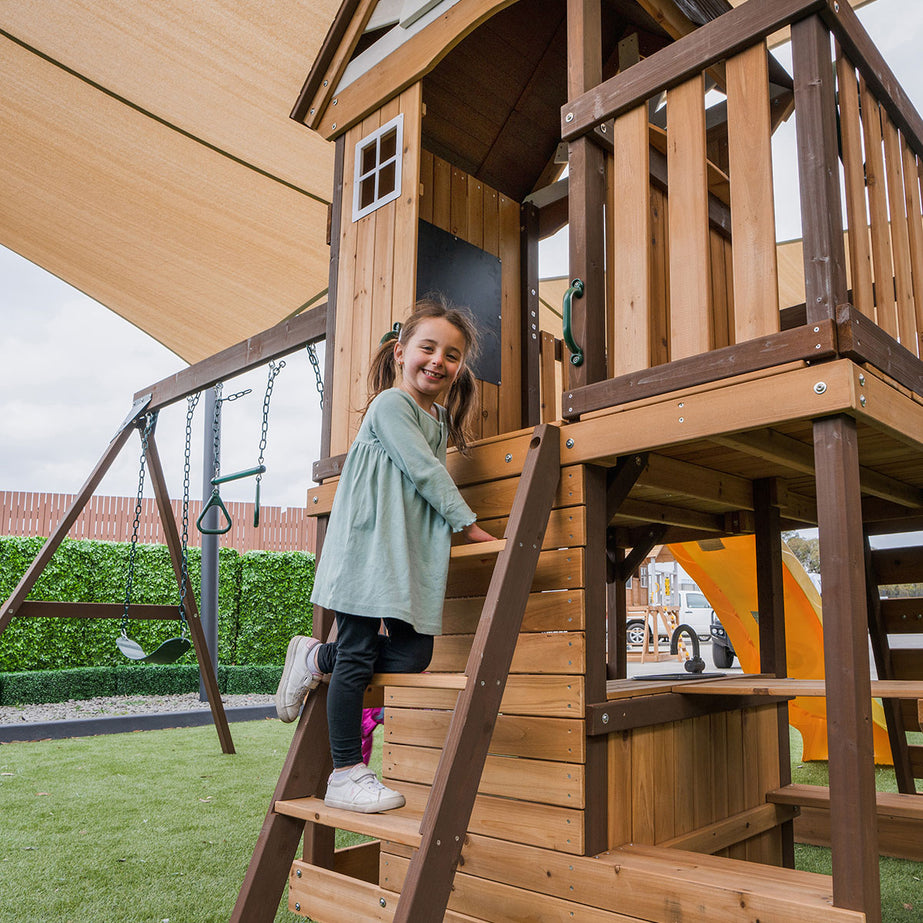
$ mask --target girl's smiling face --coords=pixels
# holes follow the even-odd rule
[[[441,393],[448,391],[463,366],[466,343],[464,333],[443,317],[422,319],[406,343],[398,341],[394,348],[396,360],[402,371],[400,387],[412,396],[416,403],[423,409],[432,414],[432,405]]]

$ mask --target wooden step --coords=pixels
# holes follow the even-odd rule
[[[876,798],[879,850],[880,854],[923,862],[923,795],[877,792]],[[775,804],[801,806],[801,816],[795,820],[795,836],[798,841],[816,845],[830,846],[830,794],[829,787],[793,784],[767,793],[767,800]]]
[[[420,813],[399,809],[382,813],[365,814],[326,806],[322,798],[300,798],[276,801],[274,807],[276,813],[376,838],[392,841],[416,848],[420,845]],[[402,786],[393,786],[399,790]]]
[[[314,866],[300,860],[294,860],[289,880],[289,908],[292,912],[326,923],[391,923],[400,897],[396,892],[325,869]],[[449,923],[481,923],[481,919],[449,910],[443,919]]]

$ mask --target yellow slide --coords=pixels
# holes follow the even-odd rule
[[[757,590],[755,560],[755,540],[752,535],[669,545],[670,549],[680,565],[699,586],[726,630],[745,673],[759,673],[759,643],[757,619]],[[817,679],[824,678],[823,627],[821,597],[802,565],[783,542],[783,579],[788,677]],[[790,722],[803,736],[803,760],[827,760],[826,700],[820,697],[796,697],[789,705]],[[878,764],[893,764],[881,702],[873,701],[875,759]]]

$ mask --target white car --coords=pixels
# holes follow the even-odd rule
[[[707,599],[701,591],[695,590],[680,590],[679,595],[679,611],[678,615],[679,623],[689,625],[696,633],[700,640],[711,640],[711,634],[710,629],[713,610]]]

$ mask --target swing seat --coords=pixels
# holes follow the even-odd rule
[[[176,637],[165,640],[150,654],[146,654],[141,646],[135,639],[123,634],[115,641],[122,654],[129,659],[136,661],[157,664],[171,664],[175,662],[192,647],[190,640],[184,637]]]

